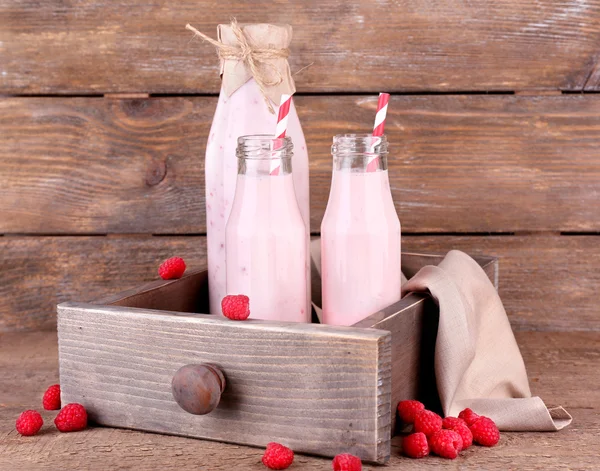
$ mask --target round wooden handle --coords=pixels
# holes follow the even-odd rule
[[[213,365],[205,364],[190,364],[182,367],[174,374],[172,381],[172,393],[174,398],[180,407],[191,414],[200,415],[208,414],[218,406],[222,393],[225,387],[225,379],[223,374],[219,368]]]

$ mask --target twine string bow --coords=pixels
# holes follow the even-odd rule
[[[289,49],[285,48],[280,49],[270,48],[257,48],[250,45],[245,33],[239,26],[236,20],[233,19],[230,26],[237,40],[236,46],[225,44],[210,37],[197,30],[189,24],[186,25],[186,29],[193,31],[195,35],[201,38],[216,47],[218,55],[222,60],[234,60],[243,62],[247,65],[263,96],[270,112],[274,114],[274,109],[266,93],[266,88],[278,85],[283,81],[283,77],[277,68],[269,60],[280,58],[287,58],[289,55]]]

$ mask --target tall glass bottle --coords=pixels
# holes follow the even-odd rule
[[[401,228],[391,195],[387,166],[387,140],[385,136],[375,138],[370,135],[345,134],[334,136],[332,149],[333,161],[333,174],[329,199],[321,227],[321,262],[323,313],[323,322],[327,324],[351,325],[399,300],[401,296]]]
[[[254,135],[239,137],[237,150],[238,166],[237,183],[231,213],[226,227],[227,271],[226,285],[228,294],[246,294],[250,300],[250,317],[254,318],[281,321],[308,322],[311,317],[306,305],[307,293],[307,230],[296,198],[292,168],[293,143],[289,137],[276,139],[271,136]],[[277,174],[271,171],[279,166]]]
[[[219,313],[221,300],[226,295],[226,250],[225,229],[232,207],[236,185],[237,171],[236,149],[238,136],[257,134],[272,134],[276,127],[276,114],[271,113],[266,103],[268,99],[276,113],[281,94],[294,94],[295,88],[286,56],[266,57],[258,55],[253,58],[256,69],[262,74],[263,90],[262,92],[247,62],[229,57],[221,58],[222,86],[207,143],[205,163],[207,241],[210,309],[211,313]],[[219,25],[218,38],[220,43],[235,48],[240,48],[239,40],[232,28],[239,26],[248,44],[255,50],[266,50],[287,51],[292,38],[292,28],[288,25],[255,24],[237,25]],[[310,229],[308,156],[304,136],[293,102],[288,117],[287,136],[291,137],[295,146],[293,161],[294,169],[293,176],[296,198],[307,230],[306,243],[308,249]],[[307,263],[307,296],[305,309],[310,310],[310,263]]]

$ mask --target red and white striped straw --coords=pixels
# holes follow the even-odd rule
[[[376,115],[375,119],[373,132],[373,136],[381,136],[384,134],[384,130],[387,111],[390,94],[386,93],[380,93],[379,96]]]
[[[384,132],[385,123],[390,94],[386,93],[380,93],[377,106],[377,110],[375,119],[373,133],[371,134],[375,137],[383,136]],[[374,154],[376,146],[380,143],[380,139],[374,139],[371,148],[371,154],[367,167],[367,172],[372,172],[376,170],[378,166],[378,155]]]
[[[286,137],[288,118],[293,95],[282,94],[278,114],[275,136],[277,139]],[[279,174],[280,167],[281,163],[280,159],[272,159],[271,161],[270,174],[275,176]],[[272,150],[278,150],[278,145],[277,147]]]

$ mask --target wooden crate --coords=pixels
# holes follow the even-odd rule
[[[390,457],[390,439],[395,429],[395,408],[401,399],[421,397],[420,390],[433,382],[433,348],[437,323],[437,309],[425,296],[411,295],[351,327],[273,322],[254,320],[234,322],[219,315],[196,314],[207,311],[208,276],[206,271],[190,272],[180,280],[158,281],[91,303],[65,303],[58,305],[59,362],[63,403],[78,402],[85,405],[92,421],[104,425],[260,446],[274,440],[284,443],[299,452],[330,456],[343,452],[352,453],[367,461],[385,463]],[[219,388],[216,408],[206,415],[192,415],[179,406],[172,393],[172,380],[178,369],[187,364],[208,364],[223,374],[225,381],[223,392]],[[441,256],[404,253],[402,257],[404,273],[410,277],[424,265],[440,263]],[[497,284],[497,259],[490,257],[477,257],[478,262],[493,282]]]

